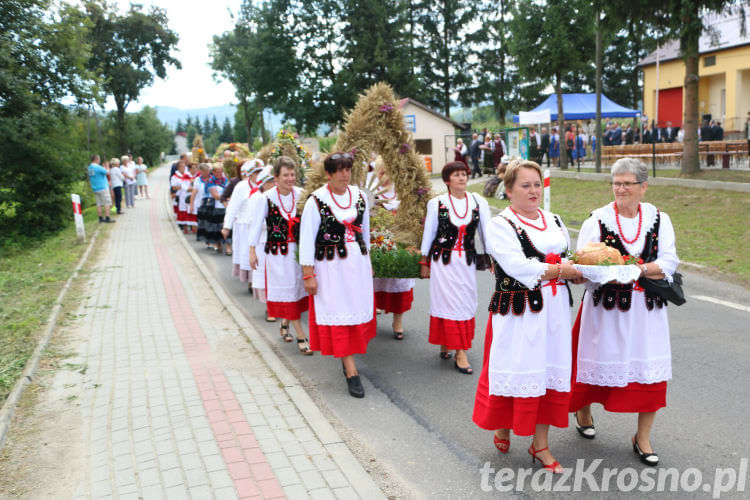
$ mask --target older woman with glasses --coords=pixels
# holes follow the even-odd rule
[[[349,185],[354,157],[347,153],[333,153],[324,160],[324,167],[328,182],[310,195],[305,204],[301,219],[299,261],[302,266],[304,287],[310,296],[309,321],[310,344],[313,351],[319,351],[323,354],[341,358],[350,396],[363,398],[365,394],[354,360],[354,354],[366,354],[368,343],[376,334],[372,269],[369,254],[370,240],[369,209],[366,197],[357,186]]]
[[[576,412],[577,430],[583,438],[594,439],[595,431],[590,404],[600,402],[608,412],[638,413],[637,431],[631,440],[634,451],[645,465],[656,466],[659,460],[651,445],[650,434],[657,410],[665,406],[667,382],[672,377],[669,327],[665,300],[635,284],[607,284],[600,286],[589,283],[573,331],[574,375],[570,410]],[[591,242],[602,242],[619,250],[624,257],[631,256],[638,262],[642,277],[671,281],[679,261],[676,252],[674,231],[669,216],[651,204],[641,201],[647,189],[648,168],[637,159],[624,158],[615,162],[611,170],[614,201],[593,211],[591,217],[583,223],[577,243],[579,249]]]

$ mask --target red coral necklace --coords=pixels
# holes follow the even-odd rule
[[[449,201],[453,211],[457,218],[461,219],[465,218],[468,213],[469,208],[468,201],[468,195],[465,195],[465,211],[463,216],[459,215],[453,203],[452,198],[450,191],[448,193]]]
[[[618,207],[616,201],[614,204],[614,209],[617,227],[620,238],[627,244],[632,244],[636,242],[639,238],[641,232],[642,226],[642,212],[640,202],[638,208],[638,215],[639,219],[637,232],[635,236],[632,240],[628,240],[624,235],[621,225],[620,220]]]
[[[349,186],[347,186],[347,191],[349,195],[349,202],[347,206],[343,206],[338,203],[331,189],[329,184],[328,183],[327,188],[335,205],[340,208],[340,209],[345,210],[351,207],[352,203],[352,195]]]
[[[544,231],[547,229],[547,225],[546,220],[541,210],[537,209],[542,221],[542,227],[536,226],[524,220],[521,215],[516,212],[511,206],[507,207],[513,212],[521,223],[527,226],[531,227],[540,231]]]
[[[292,217],[292,211],[294,210],[295,206],[295,198],[294,189],[291,190],[292,200],[291,208],[292,209],[288,210],[284,207],[282,200],[282,199],[279,191],[277,187],[277,196],[279,204],[283,212],[287,214],[287,219],[291,219]]]

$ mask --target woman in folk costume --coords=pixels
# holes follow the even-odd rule
[[[197,212],[193,208],[192,197],[195,196],[193,187],[196,181],[201,175],[198,164],[193,163],[189,163],[190,187],[189,185],[188,194],[186,200],[188,205],[187,214],[188,225],[190,226],[190,230],[194,235],[197,231],[198,222],[197,217]]]
[[[377,278],[373,278],[376,307],[386,313],[393,313],[392,327],[395,340],[404,340],[403,314],[410,309],[413,301],[413,290],[415,283],[415,279]],[[395,214],[400,203],[394,185],[385,172],[385,165],[379,156],[376,162],[375,171],[380,183],[380,191],[377,198],[382,202],[383,208]]]
[[[189,226],[192,225],[188,214],[190,193],[192,189],[192,178],[190,174],[187,170],[184,162],[179,162],[177,170],[170,180],[170,184],[175,198],[177,213],[177,223],[186,235],[190,232]]]
[[[650,432],[658,409],[666,406],[667,381],[672,376],[668,317],[665,300],[639,286],[637,282],[629,285],[613,284],[588,286],[573,330],[574,380],[570,410],[576,412],[577,429],[583,438],[594,439],[595,433],[590,404],[595,402],[603,405],[605,410],[615,412],[638,413],[637,431],[631,440],[634,451],[644,464],[655,466],[659,460],[650,443]],[[650,204],[641,202],[647,188],[648,168],[640,160],[624,158],[616,161],[611,169],[614,202],[593,211],[591,217],[583,223],[578,239],[578,249],[590,242],[603,242],[618,249],[623,256],[631,255],[638,260],[642,278],[665,279],[671,282],[679,261],[676,251],[674,230],[669,216]]]
[[[467,146],[463,143],[463,139],[459,137],[456,142],[456,146],[453,147],[454,153],[454,161],[459,162],[466,164],[468,169],[468,163],[466,159],[468,152]]]
[[[251,268],[252,295],[263,304],[267,303],[266,297],[265,278],[265,260],[266,256],[265,251],[260,251],[255,253],[258,260],[258,264],[255,269]],[[250,203],[251,207],[256,206],[259,202],[254,198],[262,198],[265,192],[276,186],[276,179],[272,174],[272,166],[265,166],[258,175],[257,180],[259,190],[251,196]],[[265,245],[267,238],[267,231],[264,220],[258,244],[259,248],[265,249]],[[275,322],[277,318],[269,316],[266,306],[265,315],[266,322]],[[250,209],[250,215],[249,228],[253,223],[253,218],[255,214]],[[249,240],[248,243],[248,266],[250,266],[249,261]]]
[[[243,282],[248,282],[248,290],[252,294],[252,283],[250,279],[249,252],[248,235],[251,210],[249,201],[251,196],[259,190],[256,181],[258,172],[263,169],[263,163],[259,160],[249,160],[242,164],[240,171],[242,180],[235,186],[226,208],[222,231],[222,236],[226,239],[231,232],[233,236],[232,271],[232,276],[237,277]]]
[[[548,445],[549,426],[566,427],[568,420],[567,410],[570,394],[571,356],[566,346],[570,341],[570,293],[563,279],[580,279],[580,273],[564,257],[569,247],[569,234],[558,215],[538,209],[542,193],[542,174],[538,163],[522,161],[509,166],[503,182],[512,204],[494,218],[487,228],[487,251],[493,256],[496,285],[489,306],[490,313],[485,336],[485,350],[482,370],[476,393],[473,420],[481,428],[494,431],[494,445],[500,452],[507,453],[510,446],[510,432],[523,436],[534,435],[528,451],[533,460],[539,459],[544,468],[560,474],[563,469],[550,453]]]
[[[552,133],[550,136],[549,157],[551,160],[553,165],[557,166],[559,162],[560,152],[560,138],[559,133],[557,127],[552,127]]]
[[[305,290],[310,294],[309,324],[312,349],[341,359],[350,395],[361,399],[365,394],[354,360],[354,354],[366,354],[368,342],[376,335],[376,325],[373,294],[372,268],[368,253],[370,242],[369,211],[367,199],[357,186],[349,185],[353,158],[349,153],[334,153],[325,158],[324,165],[328,183],[313,192],[305,203],[300,236],[300,262],[303,268]]]
[[[206,214],[206,208],[204,205],[204,199],[208,200],[207,195],[207,183],[210,177],[211,167],[209,163],[203,163],[199,165],[198,175],[193,181],[192,192],[189,213],[196,215],[197,225],[196,240],[200,241],[205,239]]]
[[[420,273],[422,278],[430,278],[430,314],[429,343],[440,346],[440,357],[446,360],[452,357],[451,350],[456,350],[454,366],[460,373],[473,374],[466,352],[471,347],[475,329],[475,317],[477,301],[476,261],[475,236],[478,230],[480,239],[484,243],[485,229],[491,217],[487,201],[482,197],[466,192],[469,170],[462,162],[450,162],[442,168],[442,178],[448,188],[448,192],[431,199],[428,204],[421,250]]]
[[[228,182],[221,163],[214,163],[212,170],[212,174],[206,186],[206,192],[210,209],[206,215],[206,243],[218,252],[222,252],[222,246],[225,241],[221,232],[226,209],[225,202],[221,201],[222,194]]]
[[[576,159],[584,159],[586,156],[587,136],[583,128],[580,128],[576,140]]]
[[[289,331],[289,322],[293,326],[297,335],[297,344],[300,352],[305,355],[314,354],[310,348],[300,320],[301,314],[308,309],[309,299],[302,283],[302,269],[296,259],[297,245],[299,238],[299,218],[297,214],[297,203],[303,190],[295,185],[296,165],[290,157],[280,155],[274,162],[273,172],[276,179],[276,187],[272,188],[259,197],[254,198],[251,208],[253,218],[249,236],[249,255],[251,267],[255,268],[258,264],[257,254],[262,230],[265,222],[267,237],[262,251],[266,254],[265,259],[265,284],[268,315],[283,318],[280,333],[285,342],[292,342],[292,337]]]

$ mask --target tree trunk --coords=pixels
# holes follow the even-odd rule
[[[699,67],[698,44],[700,32],[687,34],[681,41],[681,51],[685,56],[684,60],[686,71],[684,83],[685,89],[685,120],[683,124],[684,131],[683,152],[681,167],[681,174],[694,174],[699,172],[700,168],[698,149],[699,98],[698,92],[699,82]]]
[[[259,114],[260,119],[261,133],[262,142],[265,146],[269,141],[265,125],[264,114],[263,115],[264,108],[259,102],[257,105],[257,110]]]
[[[564,123],[563,100],[563,95],[561,85],[561,75],[557,74],[555,81],[555,90],[557,98],[558,126],[559,148],[559,167],[564,170],[568,169],[567,160],[567,153],[564,142],[565,140]]]
[[[117,108],[116,117],[116,122],[118,137],[118,142],[121,155],[128,153],[127,142],[125,134],[125,108],[126,104],[121,100],[116,98],[116,104]]]
[[[595,45],[596,69],[596,105],[595,128],[596,145],[595,156],[595,170],[597,173],[601,172],[601,148],[602,144],[601,121],[601,98],[602,90],[601,86],[602,74],[602,61],[601,18],[601,11],[597,9],[596,14],[596,41]]]
[[[244,124],[246,131],[246,136],[248,141],[248,145],[249,149],[252,149],[253,142],[252,129],[252,124],[254,120],[250,118],[249,108],[246,96],[241,96],[240,100],[240,104],[243,110]]]

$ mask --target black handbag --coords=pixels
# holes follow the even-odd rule
[[[491,267],[491,256],[488,254],[477,254],[476,259],[476,270],[479,271],[489,270]]]
[[[682,274],[675,272],[671,283],[664,279],[656,279],[640,278],[638,281],[639,285],[645,290],[656,294],[668,301],[678,306],[684,304],[686,300],[682,286]]]

